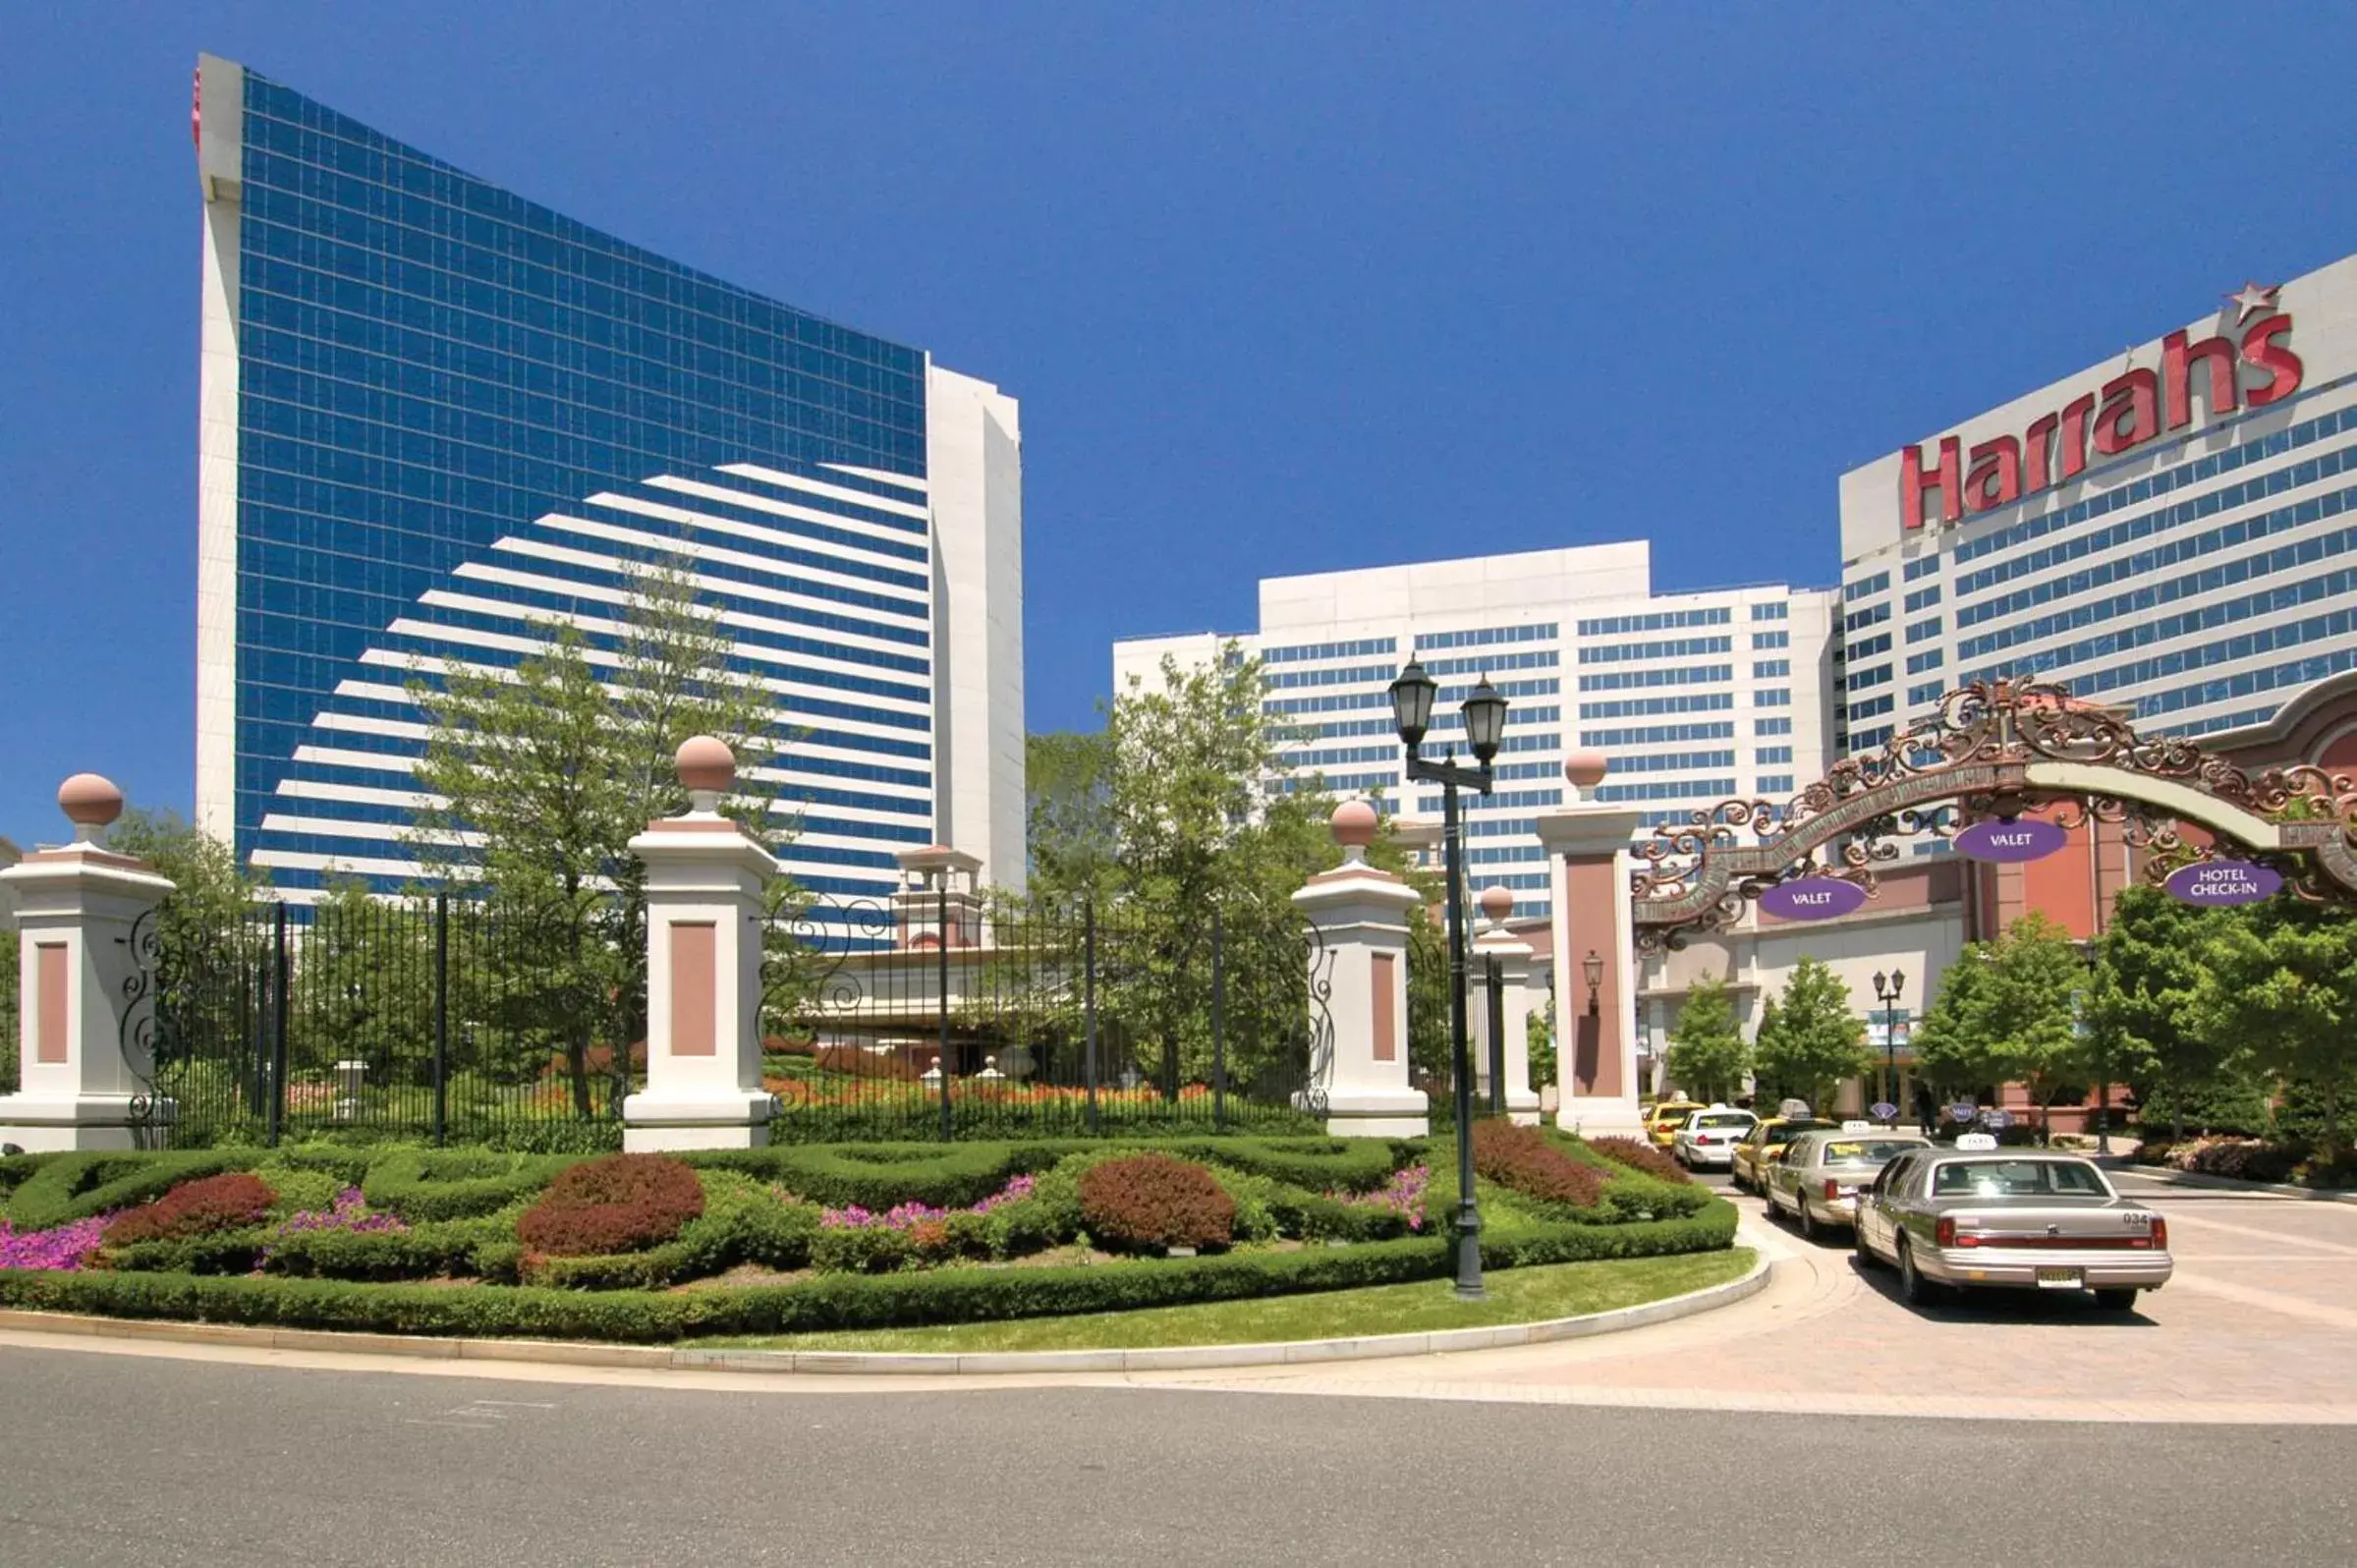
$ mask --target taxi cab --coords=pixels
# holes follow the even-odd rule
[[[1672,1146],[1677,1129],[1694,1113],[1705,1108],[1701,1103],[1680,1098],[1659,1102],[1647,1116],[1646,1130],[1649,1143],[1666,1150]]]
[[[1804,1133],[1834,1129],[1835,1123],[1816,1119],[1804,1113],[1795,1115],[1780,1115],[1761,1120],[1733,1148],[1730,1160],[1731,1182],[1736,1188],[1766,1195],[1772,1166],[1782,1158],[1789,1145]]]

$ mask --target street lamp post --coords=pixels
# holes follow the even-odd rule
[[[1894,969],[1887,974],[1878,971],[1873,978],[1877,999],[1884,1008],[1886,1062],[1885,1103],[1897,1107],[1898,1078],[1895,1062],[1896,1013],[1906,979],[1903,972]]]
[[[1462,705],[1463,724],[1477,766],[1456,763],[1452,752],[1439,761],[1426,760],[1420,752],[1439,687],[1413,656],[1388,689],[1395,728],[1407,751],[1405,781],[1437,783],[1443,786],[1443,839],[1447,945],[1449,950],[1453,1106],[1456,1123],[1458,1181],[1456,1295],[1469,1300],[1484,1297],[1480,1249],[1481,1221],[1476,1198],[1472,1148],[1473,1080],[1469,1055],[1467,979],[1463,908],[1463,853],[1458,792],[1460,786],[1490,794],[1495,780],[1491,763],[1500,746],[1507,703],[1483,675]]]

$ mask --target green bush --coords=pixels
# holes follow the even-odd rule
[[[228,1172],[252,1169],[262,1160],[262,1150],[180,1150],[164,1152],[128,1152],[84,1150],[49,1155],[11,1193],[7,1216],[20,1230],[39,1230],[129,1207],[157,1199],[182,1182]]]
[[[256,1225],[267,1215],[276,1197],[269,1185],[252,1172],[226,1172],[179,1183],[158,1199],[121,1213],[108,1222],[103,1236],[108,1247],[124,1247],[146,1242],[173,1242]]]
[[[578,1161],[567,1155],[536,1155],[471,1149],[430,1150],[399,1149],[383,1153],[370,1162],[360,1185],[370,1207],[389,1211],[412,1223],[470,1217],[494,1212],[542,1190],[559,1172]]]
[[[785,1200],[770,1189],[736,1171],[705,1171],[699,1174],[705,1201],[702,1213],[688,1222],[676,1239],[637,1253],[589,1257],[537,1259],[530,1264],[531,1282],[564,1288],[594,1289],[650,1288],[714,1274],[744,1262],[787,1271],[812,1263],[814,1247],[823,1235],[817,1206]]]
[[[1281,1254],[1258,1252],[1056,1268],[935,1270],[873,1275],[834,1273],[792,1284],[668,1292],[362,1284],[333,1280],[105,1272],[0,1272],[0,1304],[20,1308],[142,1317],[418,1334],[663,1342],[694,1336],[768,1334],[1115,1311],[1442,1278],[1453,1265],[1448,1241],[1435,1237]],[[1720,1199],[1697,1216],[1636,1224],[1540,1226],[1484,1246],[1485,1262],[1495,1267],[1716,1250],[1732,1239],[1736,1211]]]
[[[514,1239],[515,1209],[477,1218],[421,1222],[405,1230],[358,1231],[328,1228],[285,1234],[265,1233],[261,1239],[268,1255],[262,1265],[268,1272],[290,1276],[380,1281],[431,1278],[470,1272],[485,1278],[515,1278],[515,1264],[485,1266],[480,1258],[485,1248],[522,1251]]]

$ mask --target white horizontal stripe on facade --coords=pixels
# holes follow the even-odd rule
[[[819,465],[831,471],[923,493],[929,492],[929,480],[850,464],[830,463]]]
[[[369,841],[395,846],[405,846],[423,837],[417,829],[400,824],[327,817],[313,817],[273,812],[265,814],[260,827],[265,831],[294,832]],[[464,831],[435,835],[437,841],[456,848],[479,849],[485,841],[479,832]]]
[[[916,846],[868,836],[807,829],[797,833],[788,844],[778,847],[776,853],[788,856],[794,847],[841,849],[868,851],[883,850],[889,852]],[[877,872],[888,876],[894,874],[889,868],[876,868]]]
[[[289,779],[280,781],[275,792],[281,796],[336,802],[390,807],[409,810],[438,810],[448,805],[447,799],[431,792],[330,783],[312,780]]]
[[[601,492],[585,498],[584,504],[678,524],[808,553],[830,554],[866,554],[762,527],[610,492]],[[803,562],[773,561],[774,566],[812,581],[824,582],[836,587],[887,596],[926,591],[923,589],[889,584]],[[924,564],[878,557],[875,562],[912,575],[927,576]],[[912,608],[924,608],[924,598],[910,600]]]
[[[629,547],[738,566],[791,583],[803,573],[792,564],[697,540],[656,534],[617,525],[551,512],[536,520],[537,524],[552,530],[606,539]],[[893,613],[787,590],[784,601],[834,617],[888,617]],[[911,601],[907,616],[930,623],[929,607],[920,601]],[[862,583],[858,585],[864,591],[873,586]]]
[[[301,762],[372,771],[414,774],[420,762],[417,756],[301,745],[294,749],[293,759]]]
[[[250,860],[257,866],[321,872],[345,871],[353,874],[423,879],[439,877],[439,871],[414,860],[401,860],[357,856],[340,856],[263,848],[254,850]]]
[[[795,504],[688,478],[666,475],[644,481],[648,487],[835,528],[906,546],[920,541],[920,536],[885,524]],[[921,564],[890,552],[856,551],[864,557],[904,570],[921,570]],[[857,549],[857,547],[811,539],[806,535],[788,535],[801,541],[802,547]]]
[[[870,794],[930,806],[930,788],[892,782],[847,779],[834,774],[801,773],[793,768],[793,753],[816,749],[798,747],[772,759],[772,765],[740,765],[740,776],[766,784],[788,786],[799,783]],[[857,754],[845,760],[872,761],[871,754]]]
[[[719,466],[718,471],[771,485],[929,522],[929,510],[926,507],[803,477],[754,464],[740,463]]]
[[[923,802],[912,803],[926,809],[918,812],[893,812],[868,807],[811,803],[782,799],[770,802],[772,812],[779,815],[800,819],[818,812],[831,820],[902,828],[906,828],[930,815],[929,806]],[[863,838],[861,842],[871,845],[873,841]]]
[[[432,732],[431,727],[425,724],[362,715],[354,715],[328,710],[317,715],[312,722],[313,728],[351,733],[371,734],[422,742],[429,738]]]
[[[623,578],[644,565],[619,557],[581,551],[543,541],[510,537],[497,540],[492,548]],[[766,586],[691,572],[683,574],[697,588],[715,594],[815,608],[833,601],[817,600]],[[815,628],[790,622],[797,637],[908,657],[928,657],[926,649],[860,633],[833,628]],[[905,672],[914,681],[927,678],[913,672]],[[715,558],[715,552],[705,551],[699,558]]]
[[[340,698],[405,703],[413,702],[414,699],[407,687],[348,679],[338,681],[333,695]]]

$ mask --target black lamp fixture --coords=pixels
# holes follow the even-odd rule
[[[1461,718],[1477,765],[1459,764],[1451,756],[1435,762],[1422,756],[1421,746],[1430,729],[1439,686],[1413,655],[1388,688],[1396,732],[1407,748],[1405,781],[1441,784],[1443,791],[1443,841],[1450,981],[1450,1012],[1459,1192],[1456,1221],[1456,1293],[1462,1300],[1484,1297],[1480,1249],[1481,1222],[1475,1191],[1471,1137],[1474,1102],[1469,1043],[1462,832],[1457,791],[1462,787],[1487,795],[1494,787],[1493,759],[1500,749],[1508,702],[1482,674],[1463,702]]]
[[[1884,1090],[1884,1102],[1895,1106],[1897,1102],[1898,1077],[1895,1063],[1896,1016],[1897,1004],[1903,992],[1906,978],[1903,972],[1894,969],[1886,975],[1881,970],[1875,973],[1873,980],[1877,999],[1884,1008],[1886,1058],[1886,1076]]]
[[[1589,994],[1589,1012],[1594,1015],[1600,1009],[1600,987],[1603,972],[1603,960],[1593,948],[1583,961],[1583,973]]]

